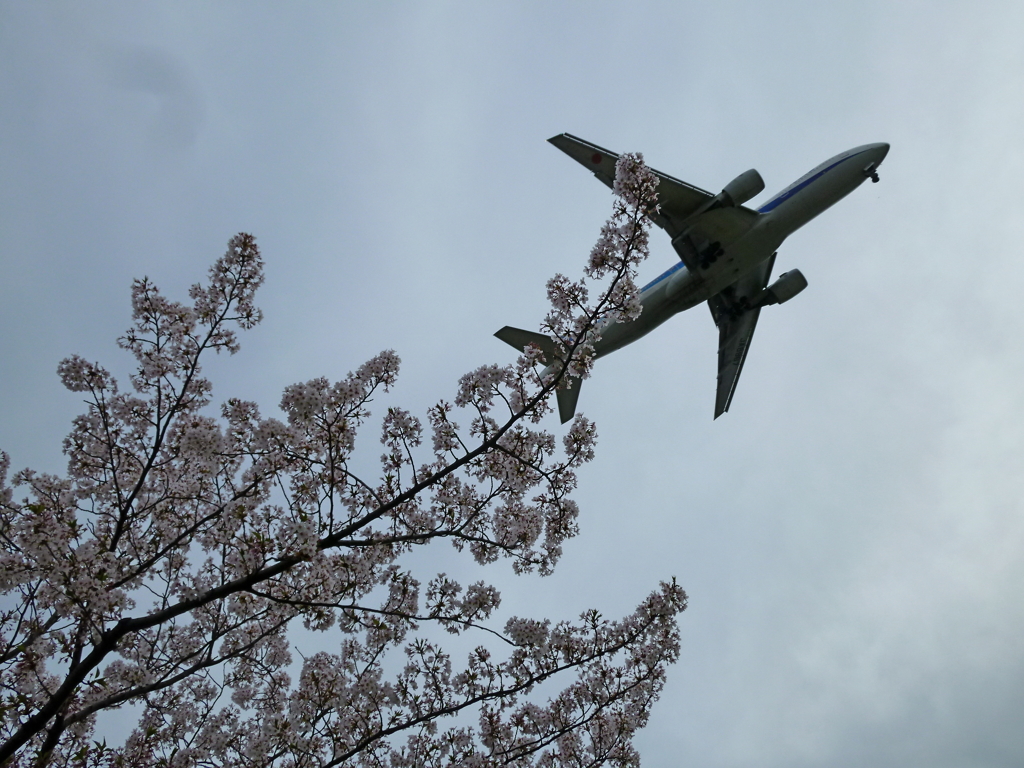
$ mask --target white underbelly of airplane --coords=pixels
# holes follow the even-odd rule
[[[726,247],[723,255],[710,267],[695,274],[684,268],[668,279],[665,289],[665,300],[670,301],[677,312],[690,308],[709,299],[761,264],[777,250],[784,238],[770,216],[765,216],[763,221],[738,240]]]
[[[784,238],[770,215],[767,216],[740,239],[728,245],[722,257],[707,269],[693,272],[684,267],[640,296],[643,309],[639,318],[631,322],[611,324],[600,330],[601,339],[595,344],[596,357],[601,357],[631,343],[650,332],[673,316],[708,300],[733,283],[740,277],[766,260],[776,251]]]

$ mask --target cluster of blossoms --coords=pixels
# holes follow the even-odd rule
[[[510,618],[501,632],[485,625],[501,602],[497,590],[482,581],[465,587],[441,572],[422,584],[399,560],[414,547],[444,538],[482,564],[508,558],[517,572],[550,573],[577,527],[576,469],[594,456],[594,425],[578,416],[561,440],[537,427],[564,377],[586,375],[599,320],[629,320],[640,311],[632,275],[647,246],[647,212],[656,205],[655,178],[634,155],[619,161],[614,214],[589,259],[587,276],[606,283],[592,304],[586,284],[559,277],[548,284],[553,306],[545,324],[566,352],[561,369],[543,379],[533,348],[508,367],[486,366],[461,378],[454,401],[432,407],[425,422],[400,408],[389,408],[382,422],[381,478],[365,481],[351,468],[355,434],[369,418],[370,399],[396,382],[399,359],[385,351],[336,384],[318,378],[286,388],[280,404],[284,419],[264,418],[255,404],[231,399],[210,418],[211,385],[200,373],[203,354],[239,348],[232,324],[246,330],[261,320],[253,298],[264,277],[254,238],[239,234],[186,305],[167,300],[148,279],[132,285],[133,326],[119,342],[137,361],[126,393],[106,370],[74,356],[57,371],[70,391],[86,393],[88,406],[65,441],[67,477],[19,471],[8,485],[9,457],[0,452],[0,589],[6,597],[0,616],[0,765],[372,765],[376,766],[469,765],[637,764],[630,738],[643,723],[679,650],[675,620],[687,598],[675,583],[662,584],[630,617],[611,622],[589,611],[576,623]],[[479,646],[461,668],[419,629],[433,625],[452,633],[479,632],[503,650],[499,655]],[[296,619],[310,631],[338,633],[337,651],[304,657],[296,681],[287,629]],[[128,704],[139,706],[139,722],[123,746],[92,740],[96,715]],[[537,685],[559,674],[573,680],[561,693],[540,704],[529,697]],[[460,725],[460,713],[476,713],[477,727]],[[15,501],[14,487],[26,489],[27,499]]]
[[[586,279],[572,280],[559,273],[548,281],[547,292],[551,307],[543,326],[566,352],[568,375],[576,377],[588,378],[593,361],[593,343],[599,339],[601,329],[611,323],[635,320],[642,311],[635,279],[636,267],[648,256],[649,215],[659,210],[656,191],[658,178],[643,162],[641,154],[625,154],[617,162],[612,216],[602,227],[600,237],[592,249],[584,271],[591,280],[607,280],[598,298],[592,303]]]

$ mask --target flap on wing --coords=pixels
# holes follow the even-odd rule
[[[681,222],[693,214],[715,196],[711,193],[703,190],[662,173],[654,171],[659,178],[658,195],[660,210],[660,218],[677,220]],[[662,228],[667,228],[666,223],[657,222]]]
[[[718,361],[718,375],[714,419],[729,409],[759,317],[760,307],[751,307],[751,302],[763,289],[769,280],[776,257],[774,253],[770,258],[708,301],[709,308],[720,333]]]
[[[729,409],[759,316],[760,307],[747,311],[734,320],[729,321],[719,326],[720,335],[717,386],[714,418],[716,419]]]

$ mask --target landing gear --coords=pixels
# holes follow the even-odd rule
[[[720,242],[715,241],[708,246],[701,254],[701,260],[699,265],[701,269],[706,269],[724,254],[724,250],[721,246]]]
[[[730,316],[733,320],[737,319],[742,315],[751,309],[749,298],[750,297],[744,296],[738,298],[732,306],[729,311]]]

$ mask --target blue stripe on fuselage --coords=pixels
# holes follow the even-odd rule
[[[842,157],[821,170],[796,183],[792,188],[785,190],[774,198],[768,201],[765,205],[758,209],[757,213],[766,213],[772,210],[784,202],[832,169],[845,161],[870,150],[870,147],[859,152]],[[640,289],[641,295],[685,266],[681,261],[667,270]]]
[[[666,278],[685,266],[681,261],[660,275],[641,289],[640,292],[642,294]]]
[[[865,149],[860,152],[843,157],[825,168],[793,186],[792,188],[785,190],[777,196],[758,209],[758,213],[766,213],[772,210],[790,198],[826,173],[845,161],[870,150]]]

